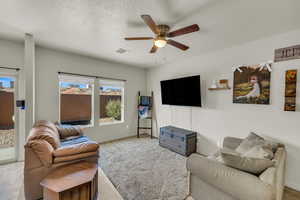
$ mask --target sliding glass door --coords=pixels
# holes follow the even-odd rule
[[[16,160],[17,135],[16,122],[17,119],[16,114],[16,108],[15,104],[16,100],[16,76],[6,75],[0,71],[0,163],[12,162]]]

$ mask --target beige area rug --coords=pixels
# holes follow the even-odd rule
[[[157,139],[143,138],[131,138],[125,140],[104,144],[100,146],[100,166],[123,198],[125,200],[183,200],[188,194],[188,173],[186,167],[186,158],[165,148],[160,147]]]
[[[0,166],[0,175],[1,173],[0,183],[1,187],[0,188],[0,199],[3,200],[25,200],[24,194],[23,179],[23,162],[16,162],[18,163],[14,163]],[[100,167],[98,173],[99,193],[98,200],[123,200],[123,199],[106,176]]]

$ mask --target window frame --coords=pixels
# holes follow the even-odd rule
[[[112,122],[100,122],[100,112],[98,118],[98,123],[100,127],[103,126],[115,125],[119,124],[123,124],[125,121],[125,91],[126,81],[110,79],[98,79],[98,89],[97,93],[99,96],[99,110],[101,113],[100,109],[101,109],[100,103],[101,105],[100,91],[100,87],[103,86],[103,84],[101,84],[101,80],[106,80],[114,82],[118,82],[122,83],[122,86],[116,86],[122,88],[121,93],[121,120],[119,121],[116,120]],[[109,84],[104,84],[104,85],[109,86]]]
[[[79,126],[83,128],[91,128],[95,126],[95,104],[95,97],[94,99],[95,93],[95,78],[86,78],[85,76],[73,75],[60,75],[58,76],[58,80],[59,102],[59,122],[61,125],[61,85],[60,87],[62,81],[63,78],[61,77],[71,77],[79,79],[85,79],[90,80],[92,81],[91,86],[92,86],[91,93],[91,117],[90,124],[86,125],[81,125],[79,124],[75,126]],[[64,82],[70,83],[72,82],[70,82],[66,81]],[[73,82],[73,83],[77,83],[75,82]]]

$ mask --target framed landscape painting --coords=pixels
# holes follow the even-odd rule
[[[265,67],[261,68],[261,65],[254,65],[252,66],[247,66],[239,67],[240,70],[235,70],[234,75],[233,98],[233,103],[250,104],[270,104],[270,84],[271,72]]]

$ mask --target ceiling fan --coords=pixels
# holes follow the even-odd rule
[[[161,48],[168,44],[185,51],[189,48],[189,47],[181,43],[175,41],[171,39],[167,39],[167,38],[171,38],[190,33],[195,32],[200,30],[199,26],[196,24],[191,25],[174,31],[170,32],[170,28],[169,26],[164,24],[160,25],[156,25],[156,24],[150,15],[141,15],[141,16],[144,21],[150,28],[154,33],[156,37],[126,37],[125,40],[153,40],[154,42],[152,49],[151,48],[150,53],[155,53],[159,47],[160,48]]]

